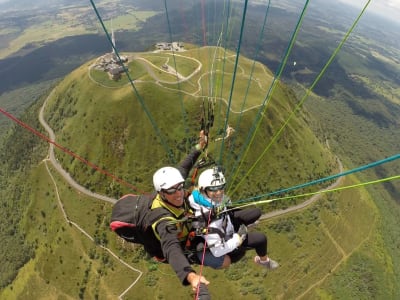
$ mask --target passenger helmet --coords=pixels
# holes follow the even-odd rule
[[[156,191],[159,192],[163,189],[167,189],[172,187],[172,186],[176,185],[185,181],[180,172],[177,168],[171,167],[167,166],[169,167],[164,167],[156,171],[153,176],[153,184]]]
[[[202,190],[206,189],[207,187],[211,187],[225,185],[225,178],[221,170],[217,167],[214,167],[216,168],[206,170],[201,173],[198,180],[199,189]]]

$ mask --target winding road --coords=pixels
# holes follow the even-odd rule
[[[51,127],[46,123],[44,116],[44,112],[49,99],[57,92],[57,88],[54,88],[44,102],[39,112],[39,120],[41,124],[47,132],[49,137],[49,144],[48,157],[44,161],[47,170],[54,184],[59,205],[66,222],[74,226],[86,236],[94,242],[94,239],[82,228],[76,223],[71,221],[65,212],[63,204],[59,195],[57,185],[48,167],[47,163],[49,160],[56,170],[73,188],[82,193],[96,199],[109,202],[114,204],[117,200],[104,195],[92,192],[79,184],[73,179],[69,173],[64,170],[56,158],[54,151],[54,146],[57,146],[55,139],[56,139],[55,134]],[[300,204],[288,208],[283,210],[278,210],[262,215],[260,219],[261,220],[269,219],[303,209],[320,199],[321,194],[317,194]],[[108,252],[123,265],[138,273],[138,277],[119,295],[119,299],[122,299],[125,294],[136,284],[141,277],[143,273],[137,269],[120,259],[118,256],[105,246],[99,246]],[[334,188],[340,184],[342,179],[340,176],[334,183],[322,191]],[[339,159],[337,159],[341,173],[343,170],[343,166]]]
[[[69,173],[64,170],[61,165],[55,157],[54,151],[55,139],[55,135],[52,129],[47,123],[44,118],[44,110],[48,101],[56,92],[56,88],[51,92],[46,99],[39,112],[39,120],[41,124],[47,132],[49,136],[49,139],[53,142],[49,142],[49,149],[48,156],[51,162],[54,167],[65,180],[74,188],[80,192],[89,196],[105,201],[112,203],[114,203],[118,200],[103,195],[92,192],[79,184],[71,177]]]
[[[64,170],[61,165],[55,157],[54,150],[55,138],[55,134],[51,127],[47,123],[44,118],[44,111],[48,100],[53,96],[56,91],[56,87],[48,96],[40,110],[39,115],[39,120],[42,126],[44,127],[48,134],[50,139],[53,142],[49,142],[49,149],[48,156],[50,161],[54,167],[65,180],[74,188],[80,192],[87,195],[97,199],[109,202],[114,204],[117,200],[101,194],[95,193],[87,189],[79,184],[71,177],[69,173]],[[316,194],[307,200],[297,205],[290,207],[286,209],[278,210],[268,213],[264,214],[260,219],[268,219],[299,210],[303,209],[310,205],[316,201],[321,197],[321,194]],[[326,188],[320,191],[332,189],[336,187],[341,184],[342,177],[339,177],[335,182]],[[340,171],[338,172],[343,173],[343,166],[340,160],[337,159]]]
[[[270,219],[281,215],[297,211],[303,209],[307,207],[316,201],[319,200],[322,195],[322,192],[325,191],[333,189],[337,187],[341,184],[343,177],[339,177],[336,181],[326,188],[319,191],[321,192],[321,193],[313,195],[312,197],[301,203],[297,205],[289,207],[285,209],[276,210],[262,215],[260,218],[260,220],[266,219]],[[337,161],[339,166],[339,173],[343,173],[343,166],[340,160],[337,157]]]

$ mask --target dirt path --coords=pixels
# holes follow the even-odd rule
[[[307,200],[297,205],[284,209],[273,211],[269,213],[267,213],[261,216],[260,220],[273,218],[281,215],[297,211],[305,208],[312,204],[321,198],[322,194],[316,194]],[[321,192],[335,188],[341,184],[343,178],[339,177],[336,181],[326,188],[321,190]],[[338,158],[337,160],[339,167],[339,173],[343,173],[343,166],[340,160]]]
[[[115,203],[117,200],[106,196],[92,192],[80,185],[71,177],[69,173],[64,170],[56,158],[54,153],[55,134],[51,127],[47,123],[44,118],[44,111],[48,101],[56,92],[54,88],[45,101],[39,112],[39,120],[41,124],[47,132],[50,140],[54,142],[49,142],[48,158],[44,160],[46,167],[55,187],[58,203],[63,214],[66,222],[74,226],[86,236],[94,242],[94,239],[82,228],[77,223],[70,221],[64,209],[62,201],[61,201],[56,183],[47,165],[47,161],[50,161],[58,173],[74,188],[80,192],[93,198],[112,203]],[[321,194],[318,194],[311,197],[311,198],[300,204],[283,210],[274,211],[263,215],[260,219],[263,220],[272,218],[303,209],[320,199]],[[122,264],[134,271],[139,273],[138,277],[119,297],[120,300],[137,282],[141,277],[142,271],[136,269],[120,259],[118,256],[109,249],[103,246],[99,246],[108,252]],[[338,178],[338,180],[324,190],[335,188],[337,186],[341,183],[341,178]],[[315,286],[319,284],[329,275],[327,275],[314,285],[310,287],[300,296],[304,295]],[[338,159],[340,174],[343,170],[342,163]],[[339,262],[335,268],[337,268],[341,262]]]
[[[370,230],[368,235],[353,249],[348,253],[346,253],[343,249],[337,242],[326,227],[322,221],[322,225],[323,231],[324,231],[340,253],[342,254],[342,257],[330,271],[330,272],[326,274],[319,280],[313,284],[308,287],[304,292],[296,297],[296,299],[300,299],[304,297],[306,295],[314,288],[320,285],[340,267],[353,253],[357,250],[370,238],[373,226],[369,226]],[[375,218],[374,222],[375,224],[376,220]]]
[[[54,150],[54,144],[49,142],[49,147],[48,158],[44,160],[45,165],[49,175],[54,185],[55,190],[59,207],[62,212],[65,222],[77,228],[81,232],[90,240],[94,243],[94,238],[88,233],[78,224],[70,220],[64,208],[61,198],[59,194],[57,185],[55,180],[51,173],[47,163],[49,160],[53,166],[60,175],[74,188],[80,192],[84,194],[100,200],[114,203],[118,200],[103,195],[92,192],[80,185],[75,181],[72,178],[69,173],[65,171],[55,157]],[[135,268],[119,258],[119,256],[106,247],[101,245],[97,245],[106,251],[122,264],[131,270],[138,273],[138,277],[119,295],[118,299],[122,299],[125,294],[138,282],[141,277],[143,273],[141,270]],[[45,101],[39,112],[39,120],[41,124],[47,132],[51,141],[55,142],[55,136],[54,132],[47,123],[44,118],[44,110],[48,100],[51,98],[56,91],[54,88]]]
[[[49,150],[48,155],[49,159],[54,167],[71,186],[77,190],[82,193],[98,199],[112,203],[116,203],[116,199],[92,192],[80,185],[71,177],[69,173],[64,170],[61,165],[56,158],[54,152],[54,143],[49,143]],[[45,101],[39,112],[39,120],[41,124],[47,132],[51,141],[55,142],[55,136],[54,132],[46,122],[44,118],[44,110],[48,101],[53,95],[57,91],[54,88]]]
[[[65,222],[73,226],[95,244],[95,239],[78,224],[70,220],[64,208],[58,189],[56,182],[48,166],[49,159],[45,159],[44,162],[48,173],[53,183],[59,207],[63,215]],[[138,274],[137,278],[133,281],[131,285],[127,288],[118,296],[120,300],[139,280],[144,273],[140,270],[135,268],[124,261],[116,254],[106,247],[101,245],[97,245],[101,248],[106,251],[116,259],[117,261]]]

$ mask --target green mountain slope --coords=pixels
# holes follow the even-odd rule
[[[135,82],[136,93],[126,81],[110,82],[102,73],[91,68],[92,61],[69,74],[55,89],[53,95],[46,103],[45,118],[55,132],[57,142],[92,163],[142,190],[151,191],[151,174],[160,166],[175,163],[184,157],[199,131],[203,103],[207,104],[207,95],[215,99],[215,123],[210,132],[209,155],[219,160],[221,142],[214,140],[223,137],[227,107],[230,108],[229,123],[236,131],[225,142],[221,158],[232,187],[240,185],[232,199],[254,196],[339,172],[335,158],[326,147],[322,136],[319,140],[307,125],[312,121],[305,111],[295,115],[279,136],[275,137],[295,106],[297,101],[292,92],[282,85],[277,86],[251,145],[247,137],[257,117],[257,106],[262,103],[273,75],[263,66],[258,64],[252,76],[252,84],[246,93],[252,62],[241,57],[234,90],[229,87],[233,74],[234,59],[214,48],[196,48],[180,54],[174,61],[168,53],[143,53],[129,54],[129,71]],[[125,299],[190,299],[190,290],[181,287],[169,265],[155,264],[146,257],[140,247],[124,244],[107,228],[112,204],[85,195],[72,188],[45,159],[48,154],[43,146],[25,149],[21,146],[33,137],[23,137],[16,132],[8,138],[8,148],[1,151],[2,175],[6,183],[2,192],[3,215],[7,218],[14,202],[19,208],[15,228],[35,254],[19,271],[17,278],[0,291],[0,299],[41,299],[52,298],[75,299],[116,299],[139,277],[138,282],[125,294]],[[236,298],[257,299],[305,297],[364,298],[394,298],[398,289],[393,269],[395,265],[382,240],[382,216],[368,193],[362,189],[327,194],[307,209],[260,222],[254,230],[262,230],[268,234],[270,255],[281,263],[281,268],[271,273],[252,264],[253,251],[226,271],[205,268],[202,272],[211,281],[210,290],[215,299]],[[55,156],[76,181],[90,190],[116,198],[132,190],[57,149]],[[8,153],[20,150],[33,163],[22,172],[9,159]],[[165,63],[187,79],[177,82],[177,77],[162,71]],[[290,200],[263,207],[266,210],[293,205],[296,201]],[[6,196],[17,179],[23,192]],[[348,185],[358,182],[356,177],[348,177],[342,184]],[[218,67],[211,64],[215,52],[220,59]],[[244,176],[256,161],[257,165],[248,177]],[[236,175],[234,167],[238,158],[241,164]],[[249,146],[249,153],[245,158],[241,151]],[[3,240],[12,240],[13,234],[8,233]],[[38,107],[32,107],[31,116],[38,112]],[[129,266],[121,263],[116,257],[123,259]],[[265,149],[267,154],[257,160]],[[227,77],[221,76],[222,67]],[[311,187],[314,192],[322,187]],[[247,96],[248,100],[243,104],[242,99]],[[18,136],[20,142],[12,143]],[[10,250],[1,248],[3,254]]]
[[[210,73],[211,63],[207,62],[216,49],[207,47],[184,52],[174,59],[169,53],[141,54],[133,55],[129,67],[138,94],[133,91],[132,86],[121,81],[120,87],[115,87],[113,82],[97,79],[100,71],[92,70],[88,73],[88,64],[71,73],[57,88],[54,97],[47,104],[45,114],[60,143],[86,159],[143,190],[151,190],[151,175],[155,169],[165,164],[173,164],[182,159],[200,130],[200,121],[204,105],[211,103],[206,97],[215,97],[215,121],[210,133],[211,140],[223,137],[227,106],[230,101],[229,123],[235,130],[234,135],[224,143],[222,164],[226,166],[228,176],[233,175],[227,165],[237,163],[237,158],[241,159],[242,166],[238,172],[244,173],[255,161],[266,147],[270,147],[249,178],[245,178],[244,187],[236,197],[257,195],[268,190],[273,190],[313,178],[319,178],[332,173],[336,164],[334,159],[308,128],[304,114],[295,117],[273,144],[268,145],[290,114],[297,100],[288,90],[278,85],[253,139],[249,155],[243,159],[243,151],[250,143],[248,135],[255,123],[258,111],[272,79],[271,73],[259,64],[254,73],[250,73],[251,61],[242,58],[239,65],[242,73],[236,76],[235,87],[231,92],[229,85],[233,72],[233,58],[222,60],[225,54],[219,49],[219,65],[213,68],[221,69],[225,72]],[[66,170],[81,183],[90,189],[117,197],[121,194],[107,190],[110,181],[70,156],[61,153],[56,155]],[[172,74],[163,71],[162,66],[166,62],[184,76],[192,77],[177,83]],[[210,143],[209,154],[219,161],[221,141]],[[246,94],[246,85],[251,75],[253,83]],[[147,72],[137,71],[139,65],[143,67]],[[278,175],[279,170],[286,170],[284,176]],[[212,82],[216,86],[210,87],[208,82]],[[212,87],[214,94],[209,93]]]

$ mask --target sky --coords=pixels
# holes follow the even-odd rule
[[[371,0],[366,12],[373,12],[393,21],[400,22],[400,0]],[[364,7],[368,0],[338,0],[341,2],[360,8]]]
[[[369,12],[374,12],[384,17],[400,23],[400,0],[371,0],[371,1],[367,10]],[[357,7],[358,8],[362,8],[366,4],[368,0],[338,0],[341,2],[349,4]],[[0,0],[0,3],[11,2],[18,2],[18,0]]]

